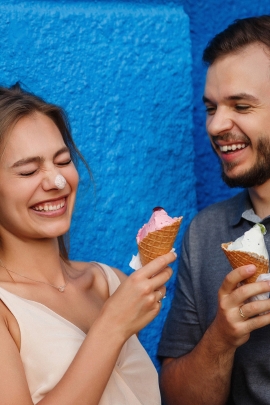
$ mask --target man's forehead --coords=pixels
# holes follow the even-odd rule
[[[252,58],[252,55],[256,54],[260,54],[266,56],[269,60],[270,63],[270,48],[261,42],[257,41],[258,42],[253,42],[233,51],[220,56],[216,58],[212,64],[210,65],[208,70],[217,63],[232,60],[232,59],[236,60],[244,58]]]
[[[253,44],[236,53],[231,53],[217,59],[209,68],[206,76],[205,91],[204,96],[210,99],[213,97],[212,92],[215,96],[219,95],[229,100],[244,98],[250,100],[261,97],[259,95],[269,90],[270,82],[270,60],[269,56],[261,45]]]

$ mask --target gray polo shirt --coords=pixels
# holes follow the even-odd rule
[[[164,327],[158,353],[161,357],[178,357],[188,353],[196,346],[215,317],[217,306],[217,299],[218,291],[225,277],[231,270],[231,266],[221,248],[221,243],[233,241],[240,236],[258,222],[263,223],[267,230],[265,241],[269,253],[270,251],[270,217],[261,220],[253,211],[247,190],[228,200],[213,205],[200,212],[191,223],[184,237],[174,300]],[[237,349],[234,364],[231,387],[231,397],[227,404],[232,405],[257,405],[270,404],[270,326],[266,326],[258,330],[252,332],[249,341]]]

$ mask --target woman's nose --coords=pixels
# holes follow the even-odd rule
[[[64,189],[64,188],[66,184],[66,180],[63,175],[56,170],[51,170],[47,172],[46,173],[42,181],[42,186],[44,190],[49,191],[47,190],[58,189]]]

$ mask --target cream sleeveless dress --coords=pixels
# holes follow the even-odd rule
[[[76,326],[47,307],[40,303],[22,298],[0,287],[0,298],[12,313],[19,324],[21,336],[21,349],[20,353],[33,403],[37,404],[58,382],[62,377],[72,361],[85,338],[85,333]],[[121,351],[116,364],[100,401],[98,405],[160,405],[161,403],[158,385],[158,375],[148,355],[134,334],[124,345]],[[104,271],[107,277],[110,295],[116,290],[120,282],[114,271],[106,265],[98,263]],[[90,359],[88,368],[93,367]]]

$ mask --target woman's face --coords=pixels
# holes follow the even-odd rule
[[[3,242],[10,236],[26,239],[54,238],[63,234],[68,231],[74,206],[79,174],[70,158],[70,153],[64,142],[60,131],[51,119],[41,113],[37,113],[20,119],[8,135],[4,151],[0,151],[1,155],[0,162],[0,235]],[[59,173],[66,178],[66,186],[62,189],[58,189],[55,184],[55,178]]]

